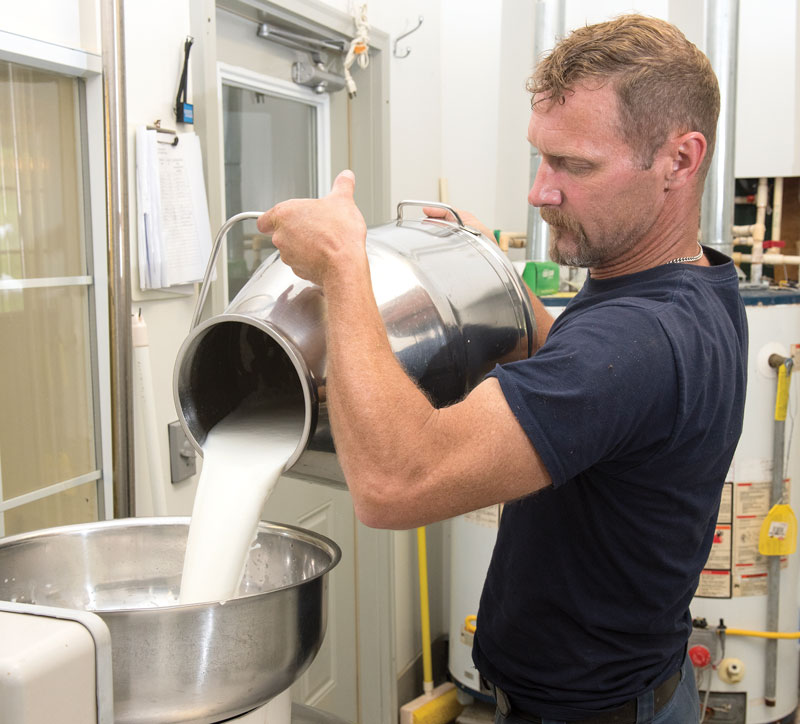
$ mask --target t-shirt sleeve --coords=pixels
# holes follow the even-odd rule
[[[543,461],[556,487],[592,466],[612,461],[617,470],[633,467],[650,456],[666,443],[673,431],[679,384],[671,344],[653,311],[633,307],[604,305],[581,313],[553,328],[545,344],[529,359],[496,367],[489,375],[497,378],[509,405]]]

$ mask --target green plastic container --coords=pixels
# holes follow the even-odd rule
[[[549,261],[528,261],[523,272],[522,277],[525,282],[537,296],[543,296],[553,294],[559,292],[559,266],[555,262]]]

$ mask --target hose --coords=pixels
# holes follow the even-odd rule
[[[733,635],[755,637],[770,639],[800,639],[800,631],[794,632],[781,632],[759,631],[740,629],[726,628],[726,634]]]

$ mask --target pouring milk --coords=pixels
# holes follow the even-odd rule
[[[303,410],[280,408],[266,411],[249,408],[240,408],[227,415],[210,430],[203,445],[203,464],[192,514],[186,550],[179,602],[183,604],[227,600],[235,597],[257,529],[262,509],[301,438],[304,422]]]

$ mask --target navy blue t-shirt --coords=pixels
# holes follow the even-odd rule
[[[746,379],[747,327],[734,266],[723,254],[705,250],[713,266],[665,265],[628,276],[589,281],[555,321],[544,346],[530,359],[497,367],[494,371],[509,404],[550,473],[552,486],[505,506],[480,604],[473,656],[481,675],[503,689],[517,708],[548,718],[571,720],[620,705],[664,681],[680,667],[691,625],[688,608],[711,546],[721,492],[742,427]]]

